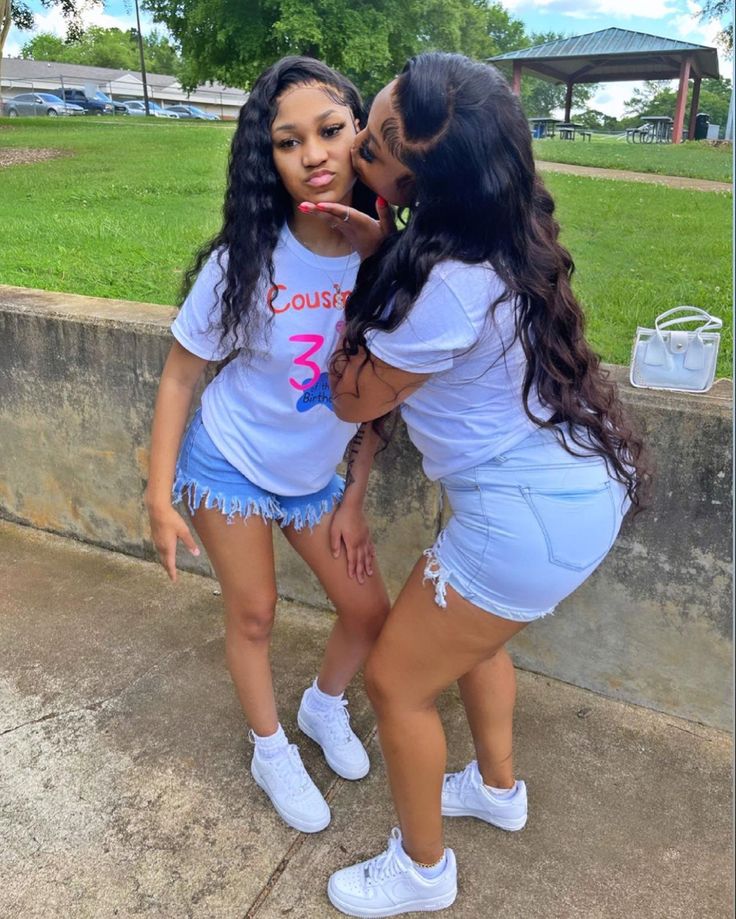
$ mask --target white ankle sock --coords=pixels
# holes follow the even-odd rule
[[[317,678],[313,682],[308,698],[310,706],[316,710],[323,710],[340,702],[343,698],[343,692],[336,696],[331,695],[324,692],[317,686]]]
[[[433,865],[429,866],[422,865],[412,860],[412,863],[416,871],[425,879],[433,879],[439,876],[445,869],[447,861],[446,852],[444,852],[440,860]]]
[[[288,748],[288,740],[281,725],[279,724],[274,734],[262,737],[258,735],[253,731],[252,736],[259,756],[268,759],[278,755]]]
[[[504,788],[502,789],[487,785],[483,786],[491,792],[492,792],[495,797],[500,798],[507,798],[511,797],[515,794],[517,787],[515,782],[511,788]]]

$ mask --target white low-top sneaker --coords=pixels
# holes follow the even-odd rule
[[[400,829],[394,828],[391,833],[387,850],[374,858],[336,872],[330,878],[328,885],[328,895],[331,902],[337,909],[350,916],[359,917],[386,917],[414,911],[432,911],[447,908],[454,902],[457,894],[457,870],[455,856],[451,849],[446,849],[446,866],[439,876],[430,880],[422,876],[402,847]]]
[[[331,815],[329,807],[321,793],[308,774],[303,765],[296,745],[291,744],[282,752],[271,758],[259,756],[258,751],[254,753],[251,764],[251,772],[255,781],[267,794],[276,810],[286,823],[299,831],[311,833],[321,831],[330,823]]]
[[[475,759],[463,771],[445,775],[442,792],[442,816],[473,816],[508,831],[519,831],[525,826],[527,819],[527,795],[525,783],[517,780],[512,794],[497,797],[484,783]]]
[[[327,707],[312,707],[309,703],[309,696],[312,691],[309,687],[303,694],[297,718],[299,728],[316,743],[321,746],[328,765],[342,778],[356,780],[364,777],[369,772],[370,762],[366,751],[360,740],[351,728],[349,714],[347,710],[347,700],[341,700]]]

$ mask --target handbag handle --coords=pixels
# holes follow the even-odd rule
[[[697,307],[684,305],[676,307],[664,312],[657,317],[655,321],[655,329],[659,332],[671,326],[694,321],[702,321],[703,323],[698,329],[693,331],[701,332],[713,329],[720,329],[722,326],[722,320]],[[689,312],[691,315],[672,318],[663,323],[662,320],[679,312]]]

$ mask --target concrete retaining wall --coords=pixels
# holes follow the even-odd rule
[[[720,384],[705,396],[637,391],[627,385],[623,368],[614,368],[624,398],[645,432],[659,467],[655,506],[628,525],[599,571],[551,617],[532,626],[514,641],[513,651],[517,664],[609,695],[723,728],[731,724],[731,483],[732,403],[729,386]],[[0,517],[145,558],[154,558],[141,497],[146,480],[148,435],[157,384],[169,342],[167,328],[174,311],[165,307],[0,286]],[[378,463],[367,502],[388,587],[394,595],[423,549],[432,543],[440,524],[439,495],[422,475],[418,457],[402,431]],[[323,607],[327,601],[314,577],[279,538],[276,553],[281,594]],[[181,555],[182,567],[209,573],[208,562]]]

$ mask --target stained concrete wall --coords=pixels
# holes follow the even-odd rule
[[[623,368],[613,368],[624,399],[646,435],[657,464],[657,494],[652,508],[628,524],[601,569],[550,618],[533,625],[514,641],[512,650],[517,664],[602,693],[720,727],[731,726],[731,481],[732,403],[729,385],[718,384],[709,394],[696,396],[635,390],[627,385]],[[154,558],[141,497],[146,481],[148,435],[157,383],[169,343],[168,327],[173,311],[161,306],[89,298],[0,286],[0,516],[143,558]],[[433,540],[440,524],[439,492],[423,478],[418,456],[401,430],[374,473],[367,503],[388,589],[395,595],[418,556]],[[277,564],[281,594],[315,605],[325,605],[326,599],[314,577],[279,538]],[[181,555],[182,567],[209,573],[208,562]]]

